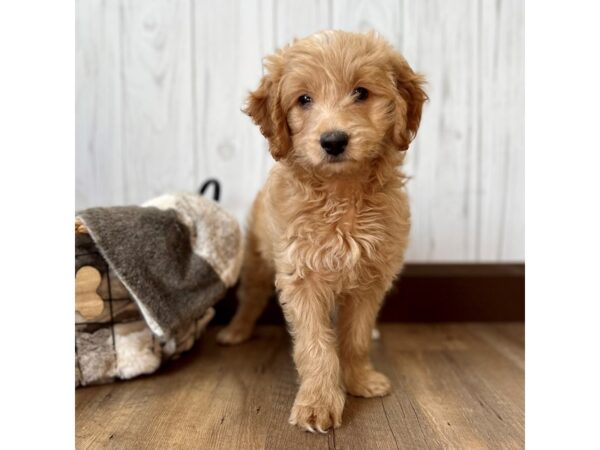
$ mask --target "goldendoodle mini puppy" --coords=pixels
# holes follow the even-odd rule
[[[361,397],[384,396],[391,390],[388,378],[374,369],[369,356],[372,329],[385,295],[402,266],[410,227],[409,204],[400,167],[407,149],[419,126],[422,106],[427,97],[422,87],[424,81],[390,45],[377,35],[334,31],[325,31],[294,42],[265,59],[266,73],[255,91],[250,93],[245,111],[259,127],[269,143],[270,151],[277,162],[252,206],[239,294],[239,307],[231,323],[217,337],[222,344],[234,344],[247,340],[275,285],[294,343],[293,357],[299,374],[300,386],[291,412],[290,423],[310,431],[321,431],[340,426],[346,392]]]

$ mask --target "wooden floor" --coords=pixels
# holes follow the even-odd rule
[[[524,326],[516,323],[489,324],[387,324],[381,325],[381,340],[374,343],[373,358],[377,367],[393,380],[393,393],[385,398],[363,399],[348,397],[342,427],[326,435],[302,432],[286,423],[296,389],[296,377],[290,354],[290,342],[284,327],[263,326],[251,342],[230,348],[216,346],[214,327],[189,354],[163,368],[155,375],[115,384],[77,389],[76,397],[76,448],[225,449],[437,449],[524,448]]]

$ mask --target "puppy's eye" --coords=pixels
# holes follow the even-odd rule
[[[298,103],[302,106],[306,106],[311,103],[313,101],[311,97],[307,95],[303,95],[298,98]]]
[[[352,94],[355,98],[355,101],[363,101],[367,99],[369,95],[369,91],[366,89],[362,87],[358,87],[353,90]]]

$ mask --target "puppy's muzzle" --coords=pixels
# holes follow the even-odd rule
[[[339,130],[334,130],[323,133],[320,138],[320,142],[321,146],[328,155],[336,156],[344,152],[348,143],[349,138],[348,134],[343,131]]]

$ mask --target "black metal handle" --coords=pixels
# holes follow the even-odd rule
[[[207,189],[212,185],[213,187],[213,200],[217,202],[219,202],[221,189],[219,181],[215,179],[211,178],[211,179],[206,180],[202,185],[199,190],[200,195],[204,195]]]

